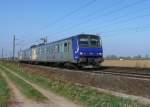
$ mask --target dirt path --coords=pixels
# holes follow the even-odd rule
[[[13,74],[19,78],[23,80],[32,86],[37,90],[40,92],[49,99],[49,103],[54,105],[52,106],[47,106],[50,107],[81,107],[81,106],[71,102],[72,101],[70,101],[66,99],[51,92],[43,88],[42,88],[39,86],[27,80],[16,73],[10,70],[10,69],[4,68],[6,69]],[[41,107],[46,107],[44,106],[38,106]],[[28,107],[32,107],[30,106],[25,106]],[[37,105],[36,107],[38,107]]]
[[[24,96],[16,86],[13,82],[12,84],[12,82],[3,71],[2,74],[2,75],[5,79],[8,84],[8,85],[12,91],[13,95],[12,101],[10,102],[9,106],[14,107],[56,107],[54,106],[51,104],[51,105],[48,103],[40,103],[32,101],[24,97]]]

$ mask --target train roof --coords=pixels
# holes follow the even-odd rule
[[[52,42],[51,42],[47,44],[51,44],[55,43],[69,39],[77,37],[82,35],[83,36],[97,36],[99,35],[89,34],[79,34],[74,36],[73,36],[63,39]]]
[[[62,39],[52,42],[46,44],[42,43],[37,45],[33,45],[28,49],[35,48],[41,46],[53,44],[58,42],[67,40],[73,38],[75,38],[79,36],[97,36],[99,35],[89,34],[79,34],[74,36],[73,36],[63,39]],[[26,50],[28,50],[27,48]]]

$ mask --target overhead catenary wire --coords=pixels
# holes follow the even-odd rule
[[[142,2],[143,3],[144,1],[147,1],[147,0],[138,0],[138,1],[136,1],[136,2],[126,5],[128,9],[128,6],[130,7],[135,6],[135,4],[140,4]],[[72,28],[68,28],[66,30],[63,30],[63,31],[67,31],[68,30],[70,31],[71,29],[73,29],[79,25],[76,25],[75,27],[72,27]],[[121,8],[123,8],[122,6],[121,8],[118,9],[116,9],[113,11],[118,10],[118,11],[115,12],[121,11]],[[83,25],[84,23],[86,24],[86,23],[91,22],[88,20],[88,21],[86,21],[80,25]],[[104,16],[105,16],[105,14],[106,14],[106,16],[111,14],[108,14],[108,12],[105,13]],[[62,21],[69,17],[64,18],[63,20],[60,20],[61,23]],[[95,19],[91,19],[91,21],[95,20]],[[58,25],[59,21],[57,22]],[[133,5],[131,6],[131,4]],[[112,13],[112,11],[110,13]],[[100,16],[99,18],[101,18]],[[102,15],[103,18],[103,15]],[[134,4],[134,3],[136,3]],[[125,6],[124,6],[125,7]],[[93,13],[94,14],[94,13]],[[107,14],[106,14],[107,13]],[[93,16],[92,16],[93,17]],[[96,17],[95,18],[96,18]],[[61,19],[61,18],[60,18]],[[58,30],[58,29],[57,30]],[[56,33],[57,33],[57,32]]]
[[[43,27],[42,30],[46,29],[51,26],[55,25],[61,22],[68,17],[69,17],[74,14],[85,8],[86,8],[96,2],[98,0],[90,0],[90,1],[83,5],[73,10],[61,17],[57,19],[53,22]]]
[[[105,13],[103,15],[102,13],[100,17],[98,16],[99,17],[96,16],[89,18],[88,19],[83,21],[83,22],[76,24],[64,29],[61,30],[63,31],[59,31],[54,34],[65,32],[64,31],[72,30],[70,29],[75,29],[75,28],[80,26],[84,24],[86,24],[98,18],[99,18],[112,14],[120,11],[128,8],[145,2],[148,0],[138,0],[138,1],[131,3],[119,8],[113,10]],[[93,14],[94,14],[94,13],[93,12]]]
[[[104,26],[100,26],[103,28],[108,27],[108,26],[122,23],[126,23],[130,22],[134,20],[134,22],[137,18],[138,19],[142,17],[143,18],[149,16],[150,16],[150,13],[142,15],[140,15],[128,18],[124,20],[118,20],[120,21],[116,20],[114,22],[107,24],[102,25]],[[92,31],[97,29],[98,28],[100,27],[96,27],[92,29],[89,29]]]
[[[109,20],[111,23],[106,24],[106,22],[101,23],[103,22],[97,22],[97,24],[94,24],[94,28],[91,29],[90,27],[90,30],[95,30],[100,27],[104,28],[109,26],[113,24],[121,23],[121,22],[125,23],[127,19],[127,23],[130,19],[130,21],[134,20],[134,18],[137,19],[142,17],[142,15],[136,16],[135,17],[135,12],[139,11],[138,12],[138,15],[141,11],[142,12],[145,10],[150,9],[150,5],[149,7],[147,7],[133,11],[132,14],[133,16],[134,14],[134,17],[128,18],[126,19],[127,16],[130,16],[130,14],[126,13],[128,14],[124,14],[120,16],[114,17],[113,19]],[[143,17],[148,16],[149,16],[149,12],[147,16],[147,14],[145,15],[144,13]],[[123,18],[125,18],[125,20],[120,20]],[[97,25],[101,25],[102,26],[97,26]],[[108,22],[108,21],[107,20],[107,22]],[[103,23],[104,23],[104,24],[103,25]],[[88,28],[88,27],[87,26],[87,28]]]
[[[96,10],[96,11],[89,14],[83,17],[89,18],[87,19],[91,18],[94,19],[92,18],[94,14],[94,17],[98,12],[99,14],[100,9]],[[105,10],[109,9],[108,10],[114,7],[115,5],[113,5],[107,8],[108,9],[104,8],[102,10],[104,9]],[[119,0],[117,3],[116,1],[116,6],[121,3],[122,3],[122,0]],[[70,26],[72,23],[69,23]],[[58,30],[57,28],[56,30]],[[83,18],[83,19],[84,19],[85,18]],[[81,23],[82,25],[82,22]],[[73,25],[72,24],[72,26],[73,26]]]
[[[101,36],[104,40],[104,38],[117,37],[118,37],[122,36],[123,38],[123,36],[119,34],[120,35],[116,35],[116,32],[114,36],[112,32],[110,34],[102,33],[101,32]],[[134,30],[130,30],[130,32],[134,32],[136,31]],[[150,29],[147,29],[149,30],[145,30],[148,31],[150,30]],[[146,32],[144,31],[139,31],[142,32]],[[137,33],[138,33],[140,32],[135,32]],[[129,31],[129,30],[128,29],[128,31]]]
[[[52,26],[57,24],[61,22],[67,18],[68,17],[69,17],[74,14],[82,10],[83,9],[84,9],[90,6],[96,2],[98,0],[89,0],[87,3],[73,10],[61,17],[60,17],[51,23],[48,23],[50,24],[43,26],[44,27],[40,28],[40,31],[48,28],[51,26],[52,28]],[[37,42],[37,41],[36,40],[36,42]],[[34,43],[35,43],[35,42],[34,41]]]
[[[138,19],[142,17],[142,18],[148,16],[150,16],[150,13],[142,15],[140,15],[132,17],[129,18],[124,20],[119,21],[115,20],[117,21],[110,24],[105,24],[105,25],[101,27],[104,27],[102,28],[107,27],[113,24],[114,25],[120,23],[120,22],[127,23],[134,20]],[[102,31],[101,29],[101,34],[107,33],[110,32],[116,32],[114,30],[112,31]],[[150,25],[146,25],[148,26],[143,27],[144,28],[150,28]],[[133,29],[137,30],[137,27],[139,30],[139,27],[138,26]],[[99,27],[92,29],[90,30],[93,31]],[[128,29],[130,29],[129,27]],[[125,30],[124,28],[123,30]],[[102,37],[104,37],[103,35]],[[118,29],[118,31],[119,31],[119,30]],[[141,28],[142,28],[142,27],[141,27]]]
[[[104,33],[113,33],[114,32],[115,33],[119,31],[121,31],[130,30],[138,32],[142,29],[149,29],[150,27],[150,23],[149,25],[143,26],[130,27],[122,28],[114,30],[108,30],[100,32],[103,34]]]
[[[140,15],[128,18],[124,20],[114,20],[117,18],[113,18],[115,19],[111,21],[112,23],[105,24],[102,26],[97,26],[91,29],[91,28],[88,30],[93,31],[100,27],[102,28],[109,27],[111,25],[113,25],[123,23],[127,23],[140,18],[142,17],[143,18],[149,16],[150,16],[150,13],[147,14],[141,15]],[[99,25],[99,23],[98,23],[94,25]],[[149,8],[150,8],[150,7],[149,6]],[[146,8],[145,7],[145,9],[146,9]],[[87,28],[88,28],[88,27],[87,26]],[[102,30],[101,29],[101,31],[102,31]]]
[[[149,31],[150,28],[150,25],[146,25],[146,26],[137,26],[137,27],[132,27],[132,28],[121,28],[122,29],[112,30],[112,31],[103,31],[103,32],[101,32],[101,37],[106,38],[106,37],[121,36],[121,35],[116,35],[116,33],[118,33],[118,32],[136,32],[137,34],[138,32],[143,32],[142,30],[144,29],[148,29],[143,31]],[[115,33],[115,35],[110,35],[108,36],[108,34],[112,34]],[[137,28],[138,28],[138,31]],[[107,36],[106,36],[107,35]]]

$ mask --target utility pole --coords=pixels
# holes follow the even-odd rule
[[[15,48],[16,44],[15,41],[16,43],[16,38],[14,34],[13,39],[13,62],[15,59]]]

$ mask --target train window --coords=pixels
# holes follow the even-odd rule
[[[100,45],[99,37],[98,36],[90,35],[92,36],[88,35],[90,36],[80,36],[79,43],[80,47],[99,47]]]
[[[51,50],[51,47],[49,46],[47,46],[47,54],[50,54]]]
[[[63,44],[60,44],[60,52],[63,52],[64,51]]]
[[[64,52],[67,52],[67,43],[64,43]]]
[[[101,48],[102,46],[102,40],[101,38],[99,42],[101,42],[99,44]]]
[[[58,46],[56,47],[58,47],[57,51],[59,54],[60,48],[59,43]]]
[[[80,39],[79,43],[81,47],[89,47],[89,41],[87,37],[80,37]]]
[[[58,45],[55,45],[54,52],[57,53],[58,51]]]
[[[54,51],[55,53],[59,53],[60,49],[59,45],[55,45],[54,47]]]
[[[52,51],[52,46],[49,46],[49,52],[51,55]]]
[[[67,47],[67,43],[64,43],[64,47]]]
[[[99,39],[97,38],[92,38],[91,37],[90,42],[91,47],[98,47],[99,45]]]
[[[54,46],[51,46],[51,53],[54,53]]]
[[[53,47],[49,46],[49,53],[51,54],[52,53],[52,49],[51,48]]]
[[[42,45],[41,47],[41,55],[42,55],[46,52],[44,51],[45,49]]]
[[[68,42],[68,51],[69,53],[70,43],[70,42]]]
[[[41,47],[40,46],[39,50],[40,52],[40,56],[42,52]]]
[[[40,48],[38,48],[38,53],[40,56]]]

